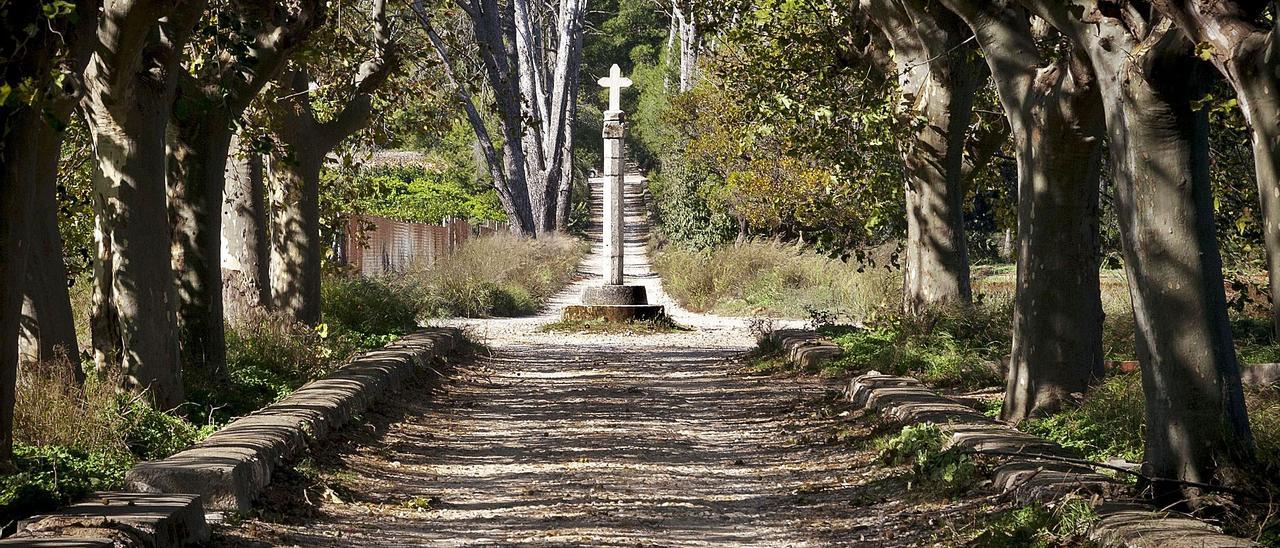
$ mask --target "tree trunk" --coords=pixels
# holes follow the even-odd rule
[[[270,264],[272,301],[275,308],[308,325],[317,325],[321,319],[322,242],[320,236],[319,181],[324,156],[304,149],[294,144],[290,148],[291,156],[283,157],[274,154],[270,160],[269,188],[271,207],[271,234],[272,248]]]
[[[696,19],[691,6],[683,0],[677,0],[673,10],[678,22],[678,31],[680,42],[679,91],[684,92],[690,91],[696,84],[700,45],[700,38]]]
[[[1256,177],[1259,192],[1265,246],[1267,250],[1269,283],[1272,296],[1273,335],[1280,341],[1280,265],[1280,80],[1276,80],[1280,67],[1280,47],[1274,31],[1269,33],[1251,36],[1236,52],[1229,62],[1233,65],[1232,80],[1243,112],[1251,127]]]
[[[1002,419],[1016,423],[1033,416],[1055,412],[1075,394],[1082,394],[1103,374],[1102,313],[1099,279],[1099,194],[1103,121],[1098,91],[1082,58],[1044,62],[1027,13],[978,0],[942,0],[973,29],[995,81],[998,94],[1013,134],[1018,166],[1017,276],[1012,347]]]
[[[36,179],[39,185],[35,192],[30,229],[30,250],[24,288],[22,343],[22,359],[31,362],[50,362],[65,357],[73,377],[79,382],[83,382],[84,374],[80,364],[80,354],[68,288],[62,241],[58,226],[57,173],[63,134],[61,130],[46,123],[41,125],[36,141],[39,156]],[[60,121],[65,122],[67,118],[61,116]]]
[[[169,220],[166,211],[166,132],[174,91],[174,82],[155,82],[145,73],[118,76],[136,79],[130,85],[131,96],[110,85],[112,75],[98,73],[103,63],[94,61],[86,75],[86,118],[92,133],[97,160],[94,181],[95,237],[97,247],[92,317],[95,365],[100,369],[118,369],[124,372],[126,387],[135,393],[147,393],[160,409],[171,409],[183,402],[177,319],[177,296],[171,261]]]
[[[1190,43],[1164,19],[1135,37],[1132,24],[1104,14],[1088,0],[1023,2],[1064,33],[1089,56],[1098,80],[1106,115],[1124,254],[1137,331],[1147,356],[1142,368],[1147,420],[1145,458],[1155,496],[1160,502],[1199,501],[1198,490],[1167,480],[1239,484],[1253,461],[1253,445],[1227,313],[1208,174],[1207,115],[1192,110],[1191,101],[1200,96],[1198,68]],[[1085,21],[1084,14],[1102,15]]]
[[[1026,104],[1028,118],[1035,117],[1027,132],[1017,136],[1019,172],[1017,278],[1012,349],[1002,419],[1013,422],[1054,412],[1103,377],[1102,310],[1099,274],[1099,200],[1101,157],[1101,115],[1096,88],[1078,88],[1061,66],[1055,82],[1042,74],[1037,84],[1052,87],[1035,91],[1037,104]]]
[[[169,149],[169,207],[173,233],[173,268],[176,276],[179,301],[179,324],[185,371],[212,379],[225,375],[226,359],[221,250],[223,188],[232,132],[230,121],[221,114],[219,107],[201,103],[199,97],[180,96],[177,101],[190,103],[174,127]]]
[[[972,168],[966,169],[965,154],[975,97],[987,74],[975,49],[969,42],[970,30],[951,12],[927,9],[914,3],[891,0],[863,0],[863,8],[892,44],[901,98],[899,109],[903,122],[915,130],[903,149],[907,227],[904,270],[903,309],[909,315],[918,316],[940,306],[970,303],[972,294],[964,221],[965,180]]]
[[[224,282],[224,306],[229,320],[235,321],[251,311],[268,308],[271,304],[269,211],[262,154],[237,138],[233,143],[226,171],[226,184],[221,214],[223,218],[222,233],[224,248],[222,259],[222,274]]]
[[[0,142],[0,472],[12,470],[13,427],[18,361],[18,338],[22,310],[23,280],[31,250],[27,235],[29,229],[36,178],[37,141],[33,137],[39,125],[45,123],[37,107],[0,107],[0,118],[7,130]]]
[[[1124,239],[1136,323],[1149,347],[1150,361],[1142,368],[1148,420],[1145,459],[1157,477],[1195,481],[1236,483],[1243,478],[1237,466],[1252,459],[1252,443],[1226,307],[1220,254],[1217,247],[1209,173],[1207,114],[1190,110],[1190,101],[1197,96],[1186,76],[1195,70],[1188,52],[1173,59],[1157,59],[1154,67],[1119,91],[1125,129],[1112,132],[1113,147],[1124,146],[1130,155],[1124,166],[1130,173],[1116,178],[1120,218],[1130,228]],[[1164,500],[1183,500],[1185,494],[1179,485],[1156,481],[1152,488]]]

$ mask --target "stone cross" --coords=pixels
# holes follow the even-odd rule
[[[606,247],[604,271],[606,285],[622,285],[624,281],[624,216],[625,149],[624,142],[626,130],[625,115],[620,109],[621,90],[632,85],[632,81],[622,76],[620,67],[616,64],[611,67],[610,76],[599,81],[600,85],[610,90],[610,107],[604,114],[604,182],[604,240]]]
[[[601,86],[609,89],[609,111],[620,111],[621,89],[631,87],[634,83],[629,79],[622,76],[620,66],[615,64],[611,67],[609,77],[600,79],[598,83]]]

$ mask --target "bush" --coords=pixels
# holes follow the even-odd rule
[[[533,240],[522,239],[506,233],[471,240],[453,255],[442,258],[434,264],[414,266],[398,283],[404,294],[414,294],[418,300],[417,307],[425,317],[468,317],[515,316],[532,314],[572,280],[586,247],[580,240],[559,236],[546,236]]]
[[[1076,544],[1098,517],[1096,512],[1089,502],[1079,498],[1070,498],[1054,505],[1034,504],[994,514],[980,530],[979,534],[968,544],[972,546],[987,547],[1044,547]]]
[[[1145,407],[1140,375],[1133,373],[1110,376],[1091,390],[1081,405],[1048,417],[1025,421],[1019,425],[1022,430],[1056,442],[1079,453],[1085,458],[1097,461],[1120,458],[1133,462],[1142,462],[1145,425]]]
[[[887,316],[866,322],[866,327],[826,326],[819,331],[832,338],[844,350],[844,356],[828,365],[828,374],[849,374],[874,369],[892,374],[913,376],[934,386],[972,389],[1002,385],[1003,381],[999,366],[1010,343],[1011,302],[991,299],[968,307],[941,310],[919,320]]]
[[[128,453],[128,448],[119,435],[128,424],[121,413],[117,390],[122,383],[118,374],[101,377],[91,376],[82,387],[75,381],[69,362],[60,361],[51,363],[25,364],[19,369],[15,406],[14,429],[15,439],[33,446],[60,446],[90,452]]]
[[[125,403],[123,415],[126,422],[123,438],[133,456],[144,461],[163,459],[184,450],[212,433],[216,429],[214,425],[197,426],[183,418],[169,413],[158,411],[141,399],[134,399]]]
[[[412,287],[400,286],[390,278],[384,279],[359,276],[328,276],[322,286],[322,314],[325,322],[337,330],[376,335],[403,334],[414,329],[418,324],[418,307],[414,297]]]

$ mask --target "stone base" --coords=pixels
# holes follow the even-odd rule
[[[589,306],[636,306],[648,304],[646,287],[637,285],[605,285],[601,286],[588,287],[584,292],[582,298],[583,304]]]
[[[574,305],[564,308],[562,320],[567,321],[603,321],[611,323],[621,323],[641,321],[657,321],[665,318],[665,307],[660,305]]]

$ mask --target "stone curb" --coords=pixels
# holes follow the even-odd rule
[[[839,358],[843,356],[843,350],[837,345],[828,339],[813,331],[802,329],[781,329],[773,331],[769,335],[770,341],[782,349],[787,358],[788,362],[803,369],[814,369]]]
[[[886,375],[872,371],[853,380],[845,394],[852,403],[877,412],[890,421],[907,424],[932,423],[951,435],[947,446],[980,452],[1027,453],[1052,457],[1073,457],[1072,453],[1057,444],[1020,431],[930,389],[917,379]],[[1147,504],[1128,502],[1106,502],[1096,509],[1100,518],[1090,529],[1089,539],[1100,544],[1130,548],[1229,547],[1251,547],[1259,545],[1250,541],[1223,534],[1218,528],[1189,516],[1160,510]],[[1104,500],[1117,498],[1127,487],[1087,466],[1041,458],[1013,456],[994,470],[994,485],[1022,504],[1051,502],[1072,495]],[[790,364],[807,369],[817,368],[841,356],[843,351],[831,341],[811,330],[791,329],[772,332],[769,339],[784,349]]]
[[[33,517],[17,535],[0,541],[0,546],[83,547],[175,547],[206,542],[210,536],[205,510],[245,512],[270,482],[272,471],[307,448],[308,444],[335,432],[381,397],[413,376],[417,369],[454,353],[466,339],[459,329],[432,329],[409,335],[382,349],[366,352],[326,377],[308,383],[283,400],[237,420],[191,448],[163,460],[139,463],[125,475],[125,493],[99,493],[90,499],[50,515]]]
[[[908,424],[932,423],[951,436],[947,445],[977,452],[1029,453],[1025,456],[1004,456],[1007,460],[995,469],[993,480],[995,486],[1021,504],[1048,503],[1073,495],[1096,500],[1116,499],[1126,490],[1126,486],[1088,466],[1032,456],[1073,457],[1069,451],[1057,444],[1020,431],[939,394],[913,378],[886,375],[873,371],[852,380],[846,394],[851,402],[878,413],[890,421]],[[1153,506],[1132,502],[1122,503],[1108,502],[1096,508],[1099,519],[1089,531],[1089,540],[1105,545],[1137,548],[1220,547],[1253,547],[1256,543],[1226,535],[1213,526],[1185,515],[1158,510]]]
[[[273,469],[305,448],[309,441],[323,438],[344,425],[354,416],[368,408],[375,400],[413,375],[416,368],[451,353],[463,338],[458,330],[431,330],[407,336],[385,348],[365,353],[332,374],[305,385],[283,400],[237,420],[191,448],[163,460],[137,464],[125,477],[126,490],[147,493],[199,493],[207,510],[244,512],[250,509],[253,500],[269,483]]]

